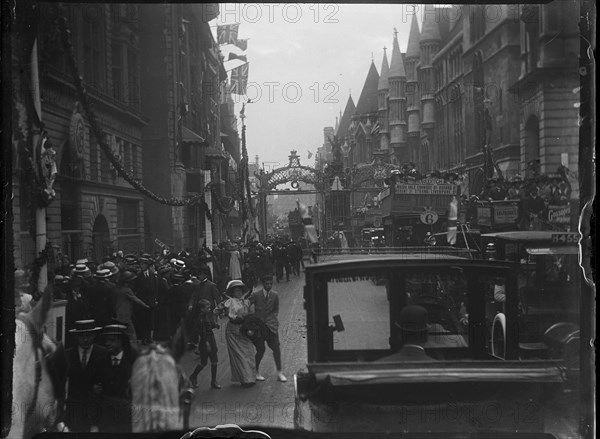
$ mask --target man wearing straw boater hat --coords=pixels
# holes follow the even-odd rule
[[[66,350],[68,364],[67,385],[67,392],[65,420],[72,432],[88,432],[97,421],[94,417],[95,413],[93,390],[94,379],[108,353],[107,348],[95,343],[96,336],[102,328],[93,320],[79,320],[74,322],[69,332],[76,338],[76,345]]]
[[[131,433],[131,415],[132,417],[130,382],[133,364],[136,358],[136,354],[130,342],[128,335],[128,325],[124,322],[113,319],[110,323],[102,328],[102,334],[108,353],[97,373],[93,387],[94,393],[99,396],[102,404],[102,418],[98,425],[100,432]]]

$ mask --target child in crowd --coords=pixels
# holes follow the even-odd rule
[[[200,364],[197,365],[190,377],[190,381],[194,387],[198,388],[197,379],[198,375],[207,364],[209,358],[211,363],[211,388],[216,389],[220,389],[221,387],[216,380],[218,363],[217,346],[213,331],[213,329],[217,329],[221,326],[215,322],[214,314],[211,309],[211,305],[209,301],[205,299],[201,299],[198,303],[199,314],[197,318],[194,330],[194,336],[198,341],[196,348],[196,352],[200,357]]]

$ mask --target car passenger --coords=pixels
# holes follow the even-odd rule
[[[382,358],[376,361],[383,361],[387,362],[396,361],[437,361],[428,355],[427,355],[423,346],[427,342],[428,336],[427,311],[424,307],[416,305],[410,305],[403,308],[400,313],[399,335],[402,346],[399,351],[391,355]]]

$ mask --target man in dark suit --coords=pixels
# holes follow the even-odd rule
[[[127,335],[128,327],[125,323],[114,320],[102,329],[102,333],[108,353],[99,364],[94,379],[93,390],[95,395],[100,399],[102,408],[100,421],[98,427],[100,432],[123,433],[131,433],[132,413],[130,382],[133,364],[136,358],[136,354]]]
[[[141,267],[141,271],[138,275],[135,291],[137,295],[150,308],[140,307],[135,308],[134,314],[137,336],[143,343],[147,344],[151,342],[153,337],[155,316],[154,316],[158,302],[159,279],[153,267],[153,261],[150,255],[144,254],[139,260]]]
[[[66,423],[72,432],[89,432],[92,426],[96,424],[96,407],[93,392],[94,377],[102,363],[108,356],[108,350],[100,345],[94,343],[96,336],[102,327],[97,327],[94,320],[80,320],[73,323],[73,328],[68,331],[76,337],[76,346],[67,349],[68,371],[67,376]]]
[[[398,361],[402,362],[409,361],[436,361],[428,355],[427,355],[423,346],[427,341],[427,334],[428,330],[427,321],[427,311],[424,307],[416,305],[410,305],[403,308],[400,313],[400,339],[402,346],[399,351],[391,355],[382,358],[377,361],[389,362]]]

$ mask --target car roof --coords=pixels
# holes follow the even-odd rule
[[[444,262],[454,262],[471,261],[471,259],[461,256],[431,252],[429,253],[414,253],[392,254],[347,254],[327,255],[325,260],[306,266],[307,271],[313,271],[322,267],[323,269],[356,265],[360,266],[377,264],[390,265],[408,263],[429,263],[437,261]]]

